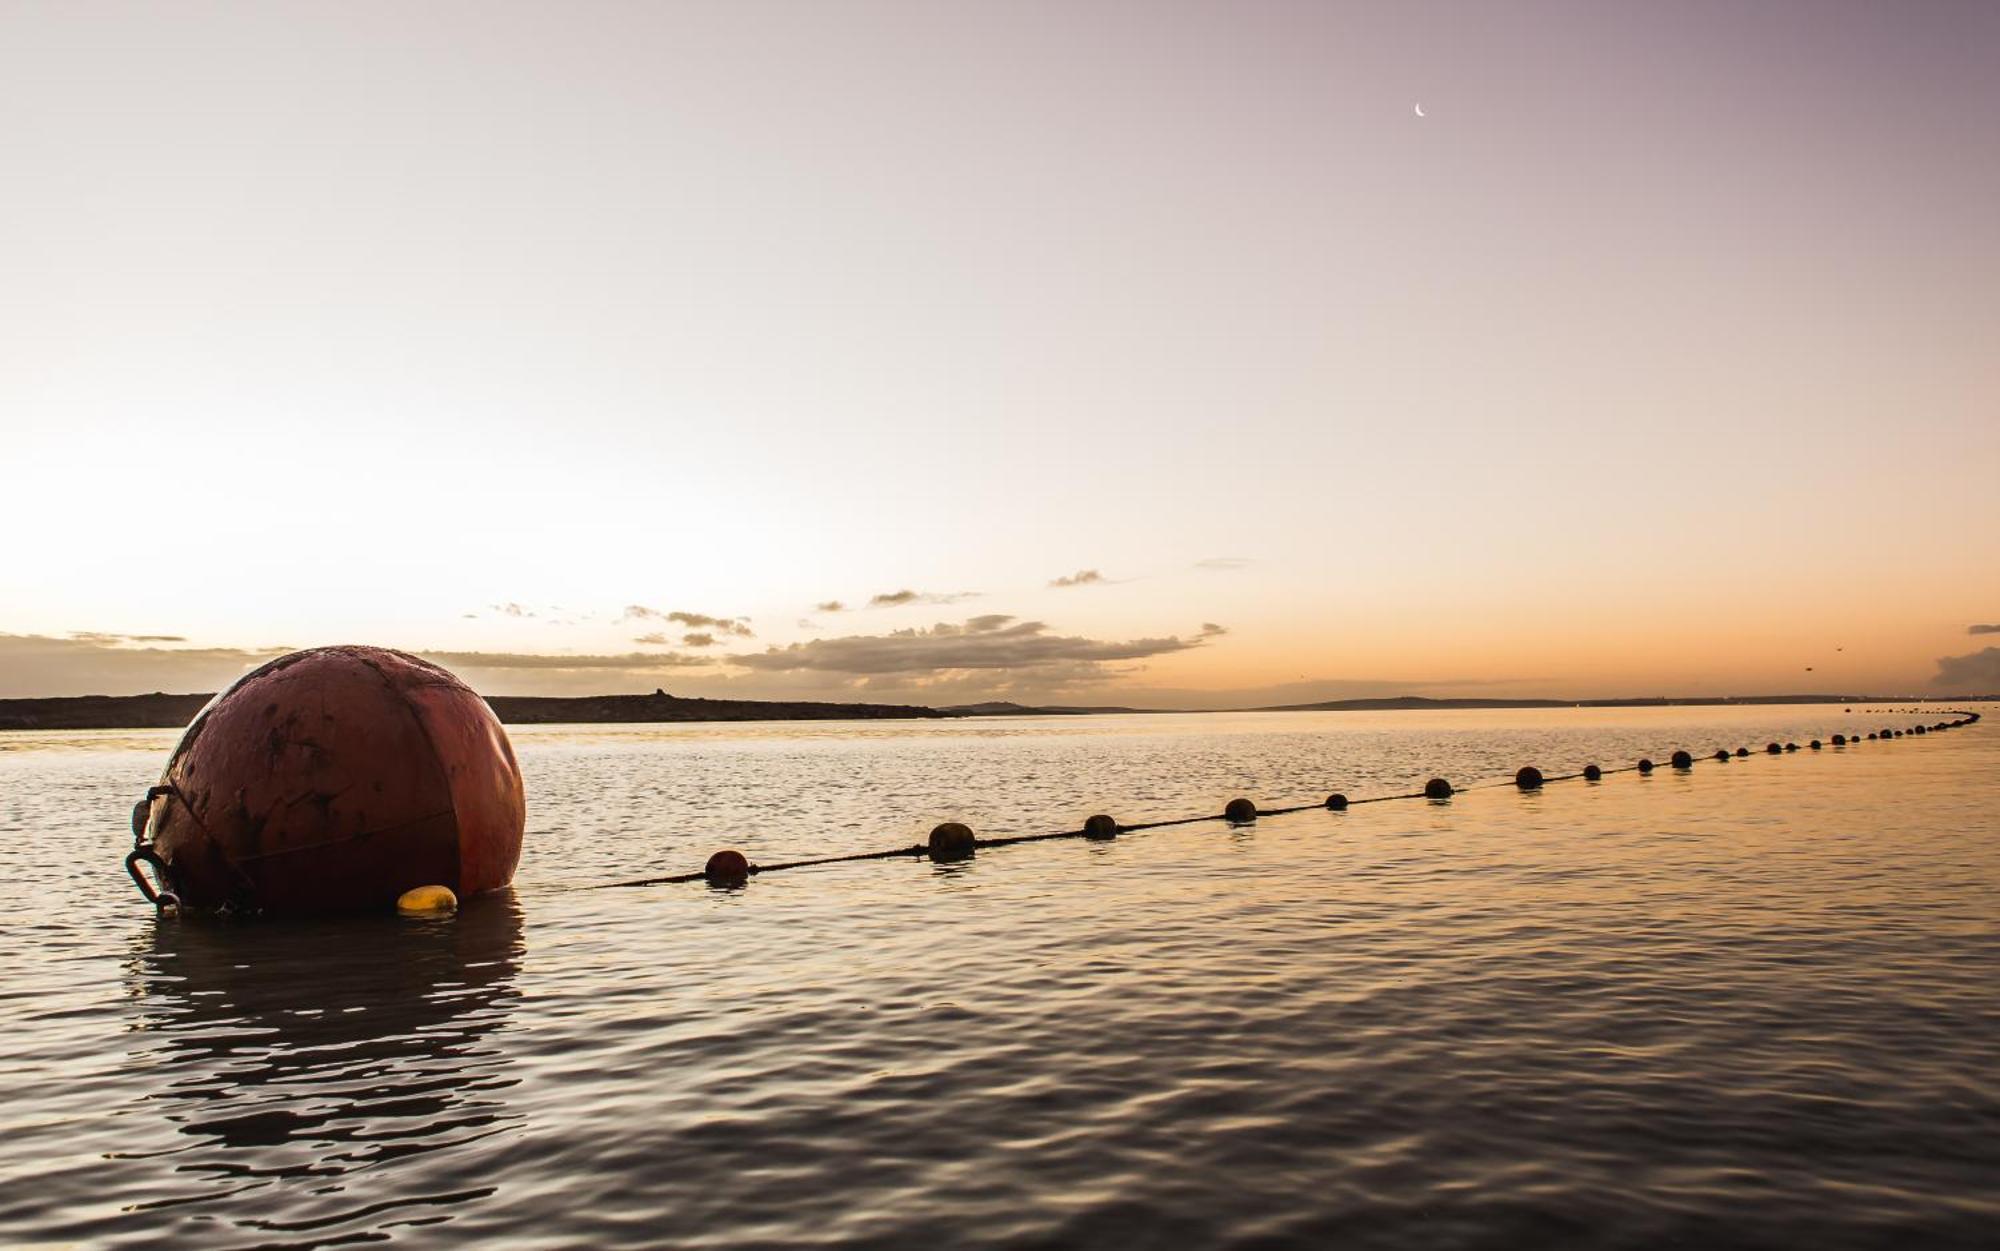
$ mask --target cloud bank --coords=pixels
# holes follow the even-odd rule
[[[1932,684],[1941,688],[1969,693],[2000,693],[2000,647],[1988,646],[1979,651],[1960,656],[1939,658]]]
[[[864,677],[934,675],[974,670],[1059,671],[1068,681],[1113,676],[1108,665],[1185,651],[1202,645],[1202,635],[1185,639],[1175,636],[1114,642],[1051,634],[1045,622],[1018,621],[1003,613],[972,617],[962,624],[940,623],[930,627],[899,630],[883,635],[856,635],[816,640],[731,656],[730,663],[756,672],[814,672]]]
[[[1968,627],[1966,634],[1976,636],[1981,635],[2000,634],[2000,624],[1973,624]]]

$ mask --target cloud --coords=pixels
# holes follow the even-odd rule
[[[2000,634],[2000,624],[1973,624],[1968,627],[1967,634],[1976,636],[1981,635]]]
[[[1218,637],[1228,633],[1226,628],[1218,624],[1210,622],[1204,622],[1201,627],[1197,637],[1206,638]]]
[[[721,618],[705,614],[682,611],[664,611],[637,604],[625,608],[620,620],[661,620],[681,625],[693,630],[709,630],[736,637],[755,637],[747,617]],[[649,642],[661,642],[665,640],[656,635],[635,641]]]
[[[846,606],[841,600],[830,600],[819,603],[815,606],[817,611],[825,613],[836,613],[845,611]]]
[[[166,643],[186,643],[187,638],[175,635],[140,635],[84,631],[73,631],[67,636],[71,639],[96,644],[115,645]]]
[[[999,613],[970,618],[963,624],[940,623],[928,628],[912,628],[881,635],[859,635],[813,640],[730,657],[732,665],[763,672],[807,671],[869,677],[950,673],[971,670],[1025,670],[1058,672],[1071,681],[1113,676],[1107,665],[1189,650],[1201,645],[1201,640],[1173,637],[1110,641],[1050,634],[1044,622],[1020,621]]]
[[[682,635],[682,641],[685,646],[699,648],[715,646],[717,640],[713,633],[703,632],[690,632]]]
[[[416,654],[451,669],[504,670],[552,670],[556,671],[607,670],[643,671],[708,665],[712,663],[708,658],[669,653],[584,654],[502,653],[416,650]]]
[[[1248,558],[1228,556],[1222,556],[1202,559],[1194,562],[1194,568],[1211,571],[1232,571],[1249,567],[1255,562]]]
[[[935,593],[923,593],[907,589],[874,595],[869,602],[869,607],[876,608],[894,607],[917,603],[932,605],[949,605],[965,599],[978,597],[979,592]]]
[[[534,618],[537,614],[522,604],[511,602],[500,604],[488,605],[489,609],[502,615],[517,618]]]
[[[100,694],[122,695],[155,692],[195,693],[220,690],[254,667],[290,649],[282,647],[256,649],[164,647],[155,644],[170,641],[171,636],[142,636],[80,630],[66,637],[0,633],[0,697],[34,698]]]
[[[1932,679],[1932,684],[1939,687],[1982,693],[2000,692],[2000,647],[1988,646],[1979,651],[1960,656],[1939,658],[1936,662],[1937,672]]]
[[[1107,581],[1097,569],[1079,570],[1073,575],[1060,576],[1050,581],[1048,585],[1053,588],[1069,588],[1103,583]]]

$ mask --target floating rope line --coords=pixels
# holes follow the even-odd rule
[[[909,846],[760,865],[750,862],[742,852],[730,848],[714,853],[701,870],[576,887],[579,891],[704,882],[718,886],[740,886],[754,876],[795,869],[873,860],[928,858],[941,864],[969,859],[976,850],[1030,843],[1081,838],[1100,842],[1126,834],[1218,821],[1244,826],[1261,817],[1288,815],[1315,809],[1339,811],[1358,805],[1418,799],[1444,801],[1463,791],[1513,787],[1528,793],[1554,783],[1581,780],[1597,782],[1607,775],[1632,772],[1650,774],[1658,767],[1650,757],[1631,764],[1606,768],[1592,763],[1573,773],[1545,777],[1536,766],[1524,766],[1513,778],[1457,789],[1444,778],[1431,778],[1420,791],[1350,799],[1338,791],[1317,803],[1261,808],[1247,798],[1232,799],[1221,813],[1125,824],[1101,813],[1088,818],[1081,829],[980,839],[962,823],[946,822],[933,829],[927,842]],[[1864,733],[1867,741],[1879,741],[1969,726],[1981,720],[1981,713],[1952,709],[1957,719],[1903,729],[1884,727]],[[1667,763],[1677,772],[1689,772],[1699,760],[1682,748],[1672,753]],[[1719,763],[1751,757],[1751,750],[1746,745],[1735,750],[1718,749],[1709,759]],[[1800,751],[1797,742],[1770,742],[1763,754],[1779,756]],[[1830,744],[1837,748],[1860,744],[1864,734],[1832,734]],[[1808,749],[1820,751],[1827,744],[1813,738]]]

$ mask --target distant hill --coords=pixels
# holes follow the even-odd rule
[[[1030,706],[1004,701],[994,701],[970,704],[947,706],[941,712],[957,716],[1035,716],[1058,715],[1095,715],[1166,711],[1138,709],[1118,706]]]
[[[1340,700],[1256,708],[1248,711],[1340,711],[1586,707],[1598,708],[1747,706],[1840,703],[1949,703],[1988,700],[1993,696],[1890,696],[1834,694],[1779,694],[1771,695],[1674,698],[1648,697],[1579,700],[1450,698],[1446,699],[1412,696],[1385,698]]]
[[[508,724],[622,724],[804,720],[904,719],[1105,715],[1187,710],[1138,709],[1120,706],[1032,706],[999,700],[940,708],[906,705],[681,698],[657,690],[652,695],[609,695],[576,697],[487,696],[487,701],[501,721]],[[0,700],[0,730],[135,729],[184,727],[212,697],[208,694],[158,694]],[[1437,699],[1417,696],[1342,700],[1251,709],[1242,711],[1358,711],[1446,709],[1772,705],[1818,703],[1884,704],[1988,702],[1994,695],[1924,698],[1848,695],[1798,694],[1674,699],[1662,697],[1574,701],[1542,699]]]
[[[701,698],[680,698],[658,691],[650,695],[615,695],[580,697],[491,696],[486,700],[503,723],[512,724],[597,723],[881,719],[943,719],[952,714],[923,706],[825,702],[725,700]]]
[[[955,714],[920,706],[821,702],[728,700],[677,697],[658,691],[650,695],[610,695],[571,698],[555,697],[493,696],[486,700],[503,724],[602,723],[880,719],[943,719]],[[34,699],[0,699],[0,730],[181,728],[212,698],[210,694],[155,694],[134,696],[95,696]]]

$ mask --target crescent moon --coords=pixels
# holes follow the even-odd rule
[[[1420,118],[1424,118],[1426,115],[1423,110],[1420,103],[1415,105],[1414,106],[1414,112],[1416,117]]]

